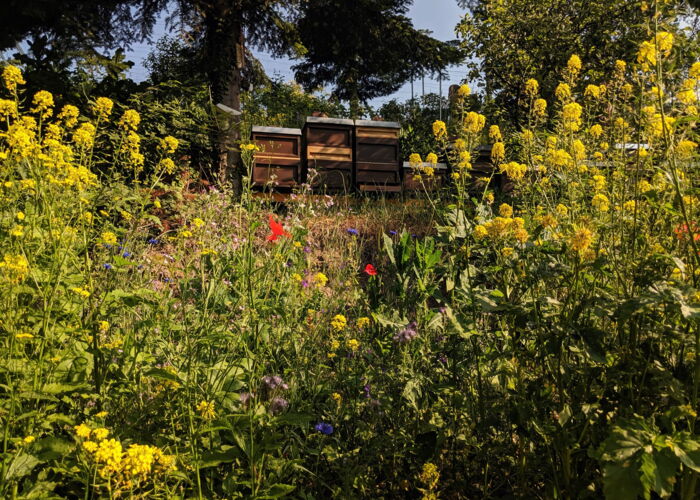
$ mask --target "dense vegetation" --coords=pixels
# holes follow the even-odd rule
[[[44,90],[27,92],[24,73],[15,65],[3,66],[0,105],[0,388],[0,495],[4,498],[508,498],[696,498],[700,489],[700,438],[696,429],[700,375],[700,288],[697,108],[700,62],[690,62],[669,2],[644,4],[649,22],[632,58],[617,61],[594,82],[577,54],[567,54],[552,98],[544,99],[537,79],[522,83],[521,124],[502,129],[479,112],[467,84],[456,92],[449,120],[429,123],[433,153],[411,155],[416,177],[429,186],[438,156],[451,163],[450,185],[411,199],[353,199],[294,195],[284,207],[254,195],[245,181],[241,197],[201,179],[192,155],[196,134],[181,142],[177,129],[215,122],[197,88],[182,90],[181,103],[193,103],[190,112],[159,102],[156,88],[142,89],[123,105],[95,94],[81,110]],[[250,95],[248,119],[285,125],[294,106],[303,110],[315,99],[280,83],[283,105],[263,94]],[[483,142],[491,142],[492,178],[471,178],[472,159]],[[236,146],[247,168],[258,146],[243,141]]]

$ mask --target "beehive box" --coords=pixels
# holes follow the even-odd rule
[[[395,122],[360,120],[355,120],[355,178],[359,189],[363,191],[401,191],[401,167],[399,147],[399,138],[400,124]]]
[[[431,164],[425,162],[413,167],[409,162],[403,162],[403,187],[405,191],[421,191],[425,190],[432,191],[444,186],[447,178],[447,165],[444,163]],[[425,167],[433,167],[433,177],[425,175]],[[420,175],[420,180],[415,176]]]
[[[252,171],[252,181],[255,186],[277,186],[291,188],[298,184],[301,180],[302,169],[301,144],[301,129],[254,126],[252,130],[252,140],[261,150],[255,153]]]
[[[303,131],[305,146],[305,151],[304,155],[308,177],[307,181],[314,187],[321,190],[349,192],[353,189],[354,181],[353,167],[354,163],[353,145],[354,141],[354,120],[345,119],[318,117],[307,117]],[[315,171],[316,175],[310,175]]]

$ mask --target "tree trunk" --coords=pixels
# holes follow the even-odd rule
[[[240,111],[241,76],[244,64],[244,33],[242,23],[242,13],[240,1],[215,0],[209,4],[210,8],[206,16],[206,27],[208,76],[214,104],[221,103],[230,108]],[[241,135],[239,117],[230,116],[223,122],[227,126],[221,126],[217,132],[216,143],[218,162],[217,182],[221,185],[230,184],[238,195],[241,191],[243,175],[239,147]]]

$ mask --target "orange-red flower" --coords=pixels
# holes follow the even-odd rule
[[[365,267],[364,272],[370,276],[374,276],[377,275],[377,271],[375,267],[371,264],[367,264]]]
[[[291,237],[291,234],[285,230],[283,226],[279,223],[275,221],[272,215],[269,215],[269,226],[272,233],[267,237],[267,241],[273,242],[277,240],[279,236]]]

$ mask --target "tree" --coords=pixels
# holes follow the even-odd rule
[[[492,99],[497,108],[505,111],[517,123],[525,80],[532,78],[538,79],[544,97],[550,97],[561,77],[559,72],[573,53],[578,54],[583,63],[583,79],[602,80],[614,67],[616,58],[629,61],[634,58],[640,42],[648,37],[643,23],[650,13],[642,11],[639,0],[545,0],[472,0],[460,2],[471,11],[458,26],[465,50],[472,55],[470,76],[474,79],[479,78],[484,82],[488,101]]]
[[[462,59],[462,55],[456,46],[432,38],[427,31],[415,29],[405,14],[412,0],[318,0],[301,4],[297,24],[304,60],[293,67],[296,78],[308,91],[327,84],[333,85],[333,94],[343,100],[350,101],[352,116],[359,116],[359,104],[376,97],[390,94],[411,78],[424,72],[434,75]]]

